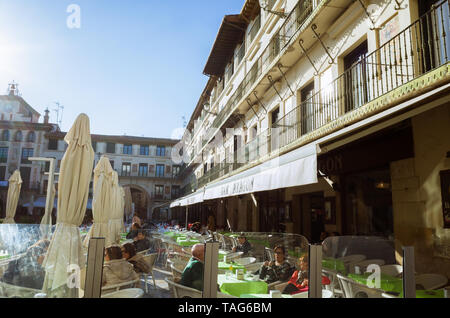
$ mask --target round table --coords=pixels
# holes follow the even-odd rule
[[[144,291],[142,289],[136,288],[128,288],[130,289],[125,289],[106,294],[101,296],[101,298],[140,298],[144,295]]]

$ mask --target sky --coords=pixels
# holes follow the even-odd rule
[[[42,123],[45,108],[50,109],[50,122],[56,123],[56,101],[63,106],[61,130],[68,131],[78,114],[85,113],[89,116],[92,134],[141,136],[160,138],[177,138],[183,126],[183,115],[188,121],[209,78],[202,73],[224,15],[240,13],[245,0],[9,0],[0,0],[0,94],[6,94],[9,82],[16,81],[24,99],[41,114]],[[73,26],[75,11],[67,11],[71,4],[79,5],[80,28],[68,28],[68,20]]]

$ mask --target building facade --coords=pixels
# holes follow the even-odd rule
[[[48,109],[43,123],[39,123],[40,114],[29,105],[18,93],[17,84],[11,84],[8,94],[0,97],[0,203],[1,209],[0,218],[4,218],[5,212],[9,178],[16,169],[20,170],[23,181],[16,219],[22,222],[32,223],[39,222],[44,212],[48,181],[49,163],[28,160],[29,157],[55,158],[55,186],[57,194],[57,187],[59,168],[67,146],[64,140],[65,132],[61,132],[57,124],[49,123]],[[134,213],[144,219],[151,220],[172,220],[169,202],[180,195],[180,183],[179,174],[181,167],[173,163],[171,159],[172,148],[179,140],[124,136],[91,135],[93,148],[96,153],[94,165],[99,161],[100,157],[104,155],[108,157],[114,170],[118,171],[119,183],[122,187],[130,189]],[[92,182],[87,210],[92,210]],[[55,208],[53,216],[57,214]]]
[[[200,219],[205,225],[208,216],[214,215],[217,227],[231,227],[233,231],[288,232],[304,235],[310,242],[319,242],[321,231],[336,232],[342,235],[364,235],[394,238],[399,246],[414,246],[420,262],[416,266],[417,271],[430,270],[450,275],[450,94],[450,33],[448,1],[410,1],[290,0],[257,1],[247,0],[239,14],[225,16],[203,72],[210,78],[198,101],[182,141],[184,160],[186,164],[183,197],[170,205],[179,211],[180,219],[188,212],[188,221]]]

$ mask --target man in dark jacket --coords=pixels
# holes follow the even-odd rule
[[[241,233],[238,238],[238,241],[239,245],[233,248],[233,252],[243,252],[243,256],[248,256],[248,254],[252,248],[251,244],[250,244],[245,236]]]
[[[197,289],[203,291],[203,282],[204,260],[204,244],[195,244],[191,250],[192,256],[185,268],[182,274],[180,284],[188,287]]]
[[[138,230],[137,235],[134,240],[133,244],[135,245],[136,251],[138,253],[142,251],[150,249],[151,245],[150,241],[148,239],[144,230]]]

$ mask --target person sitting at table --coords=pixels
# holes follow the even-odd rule
[[[131,243],[127,243],[123,245],[121,249],[123,258],[127,260],[128,262],[132,264],[136,273],[148,273],[150,269],[149,265],[141,254],[137,254],[136,251],[135,245]]]
[[[252,248],[251,244],[249,243],[247,239],[243,233],[241,233],[238,237],[238,241],[239,245],[235,247],[233,247],[232,251],[235,252],[243,252],[243,256],[248,256],[248,254]]]
[[[150,241],[148,240],[146,236],[146,232],[144,230],[140,230],[137,232],[137,236],[134,238],[134,242],[133,243],[136,249],[137,254],[138,253],[142,251],[150,249],[151,245]]]
[[[46,253],[50,244],[50,240],[40,240],[29,247],[24,255],[17,259],[9,262],[8,266],[3,275],[1,280],[6,283],[12,285],[35,289],[42,289],[45,276],[45,270],[42,266]]]
[[[123,258],[120,246],[110,246],[105,249],[105,254],[104,258],[105,262],[103,267],[102,286],[114,285],[134,280],[138,278],[138,276],[134,270],[133,265]]]
[[[133,223],[130,231],[126,236],[127,239],[135,239],[135,236],[136,238],[138,232],[141,228],[141,226],[137,223]]]
[[[202,227],[200,222],[196,222],[192,224],[190,228],[190,231],[195,232],[201,234],[202,228]]]
[[[188,263],[183,271],[181,279],[179,283],[182,285],[202,291],[203,289],[203,282],[204,260],[204,244],[196,244],[191,248],[191,252],[192,256]]]
[[[279,245],[274,248],[275,260],[270,262],[266,261],[254,274],[258,275],[259,273],[259,278],[269,284],[278,281],[287,281],[292,274],[294,269],[285,259],[285,249],[283,245]]]
[[[285,294],[291,294],[291,295],[299,293],[308,291],[309,285],[308,287],[309,282],[308,275],[308,255],[304,255],[299,258],[299,270],[294,271],[288,284],[284,289],[282,293]],[[331,282],[326,276],[322,276],[322,285],[329,285]]]

